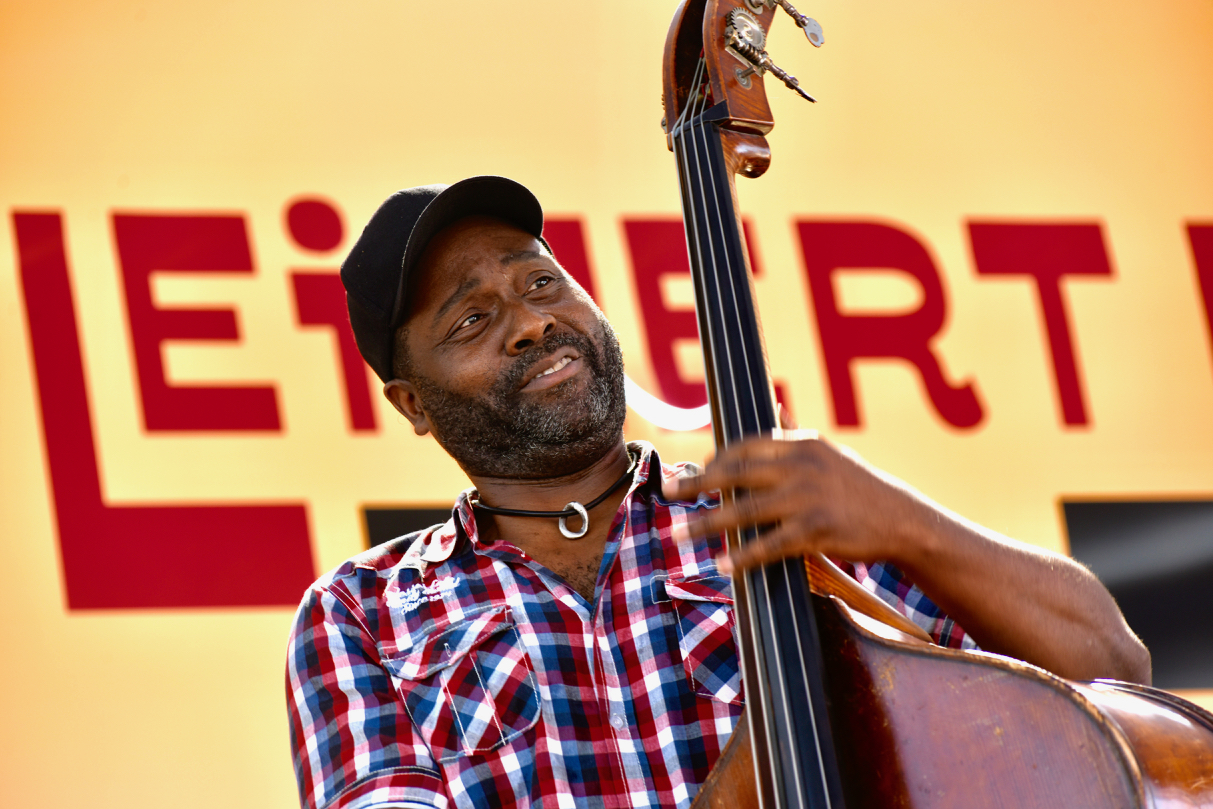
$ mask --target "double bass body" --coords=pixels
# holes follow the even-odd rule
[[[856,612],[836,597],[815,596],[826,665],[828,703],[848,809],[911,807],[918,809],[975,809],[982,807],[1049,809],[1110,809],[1213,806],[1213,715],[1159,690],[1109,681],[1075,683],[1003,656],[941,649]],[[731,742],[696,801],[696,809],[744,809],[757,804],[748,736],[742,732]]]
[[[1213,806],[1213,716],[1163,692],[1111,682],[1073,683],[1024,663],[1000,656],[954,651],[900,639],[838,604],[818,609],[824,647],[829,648],[827,672],[831,714],[848,807],[1039,807],[1043,808]]]
[[[763,809],[862,809],[869,807],[1056,809],[1147,807],[1213,807],[1213,716],[1198,707],[1155,689],[1107,681],[1076,683],[999,655],[942,649],[925,641],[923,633],[820,556],[808,558],[809,576],[793,562],[741,574],[734,582],[740,660],[747,692],[747,714],[696,799],[693,809],[743,809],[763,803]],[[763,41],[778,0],[684,0],[671,26],[664,57],[664,128],[678,162],[698,318],[717,445],[778,427],[736,207],[735,176],[759,177],[770,163],[765,136],[773,126],[758,64],[741,61]],[[738,45],[737,30],[744,21],[751,38]],[[748,537],[729,534],[730,547]]]

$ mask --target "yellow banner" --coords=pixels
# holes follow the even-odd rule
[[[701,460],[712,451],[708,430],[693,428],[703,397],[674,166],[661,131],[660,55],[674,4],[329,2],[111,3],[11,2],[0,7],[0,200],[8,249],[0,251],[0,465],[0,559],[9,574],[0,711],[9,737],[0,769],[0,803],[6,806],[295,806],[287,740],[282,659],[293,603],[309,580],[367,546],[366,508],[442,508],[468,483],[453,462],[394,413],[350,348],[332,275],[373,209],[394,189],[493,172],[525,182],[546,206],[558,256],[587,283],[618,332],[633,390],[627,435],[655,442],[665,458]],[[817,427],[965,516],[1032,544],[1068,551],[1066,502],[1213,501],[1213,7],[1207,2],[823,2],[800,9],[823,23],[827,45],[818,51],[784,18],[770,32],[769,53],[821,101],[812,106],[771,80],[773,166],[761,180],[738,180],[774,379],[800,424]],[[1205,551],[1182,543],[1167,573],[1213,565]]]

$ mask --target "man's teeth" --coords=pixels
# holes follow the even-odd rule
[[[559,370],[567,365],[573,359],[570,357],[565,357],[559,361],[550,368],[538,375],[538,377],[546,376]]]

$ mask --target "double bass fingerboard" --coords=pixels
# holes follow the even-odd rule
[[[764,809],[843,809],[843,799],[824,693],[820,643],[803,559],[794,558],[735,576],[734,583],[738,641],[760,800]],[[704,92],[697,103],[689,103],[670,132],[678,167],[691,270],[696,294],[696,310],[717,447],[722,449],[747,436],[770,433],[779,426],[741,229],[735,208],[731,174],[725,162],[719,125],[723,117],[722,105],[707,108]],[[763,529],[757,527],[726,538],[730,545],[749,542]]]

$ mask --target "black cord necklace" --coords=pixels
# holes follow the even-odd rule
[[[569,502],[562,511],[537,511],[512,509],[489,506],[476,499],[471,501],[472,506],[488,513],[509,516],[552,518],[558,518],[558,525],[562,535],[569,539],[577,539],[582,537],[589,531],[589,511],[596,507],[628,480],[633,475],[640,456],[628,451],[629,465],[626,471],[602,494],[584,506],[576,501]],[[574,531],[567,526],[567,518],[580,515],[581,521],[580,529]]]

